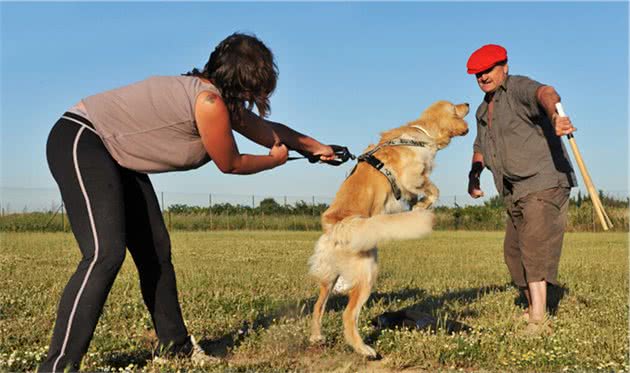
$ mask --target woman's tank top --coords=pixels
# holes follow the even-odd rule
[[[216,87],[196,77],[188,76],[154,76],[136,83],[87,97],[82,100],[87,112],[87,117],[94,126],[113,158],[122,166],[136,171],[150,173],[193,169],[211,161],[204,147],[195,121],[194,108],[197,96],[205,90],[220,94]]]

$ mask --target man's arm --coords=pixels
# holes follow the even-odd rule
[[[484,167],[483,156],[481,153],[475,152],[473,154],[471,171],[469,173],[469,177],[468,192],[471,197],[476,199],[483,196],[484,194],[480,187],[480,176],[482,171]]]
[[[319,155],[322,160],[331,160],[335,159],[334,153],[330,146],[321,143],[313,138],[296,131],[283,124],[263,119],[250,111],[246,111],[241,123],[233,123],[233,129],[252,141],[269,148],[278,143],[285,144],[289,149],[297,151],[305,155]]]
[[[560,97],[553,87],[543,85],[537,89],[536,94],[537,101],[544,110],[554,126],[555,132],[557,136],[569,135],[577,129],[573,126],[569,118],[570,117],[560,117],[557,112],[555,106],[556,103],[560,102]]]

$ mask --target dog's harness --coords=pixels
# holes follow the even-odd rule
[[[430,144],[428,142],[400,138],[388,141],[379,145],[367,152],[362,154],[357,157],[357,162],[366,162],[384,175],[388,180],[397,201],[401,198],[401,190],[397,183],[393,172],[380,160],[376,157],[374,155],[377,151],[384,147],[391,146],[412,146],[425,147]],[[434,139],[424,128],[414,125],[413,127],[418,129],[430,138]],[[355,171],[353,170],[351,174]]]

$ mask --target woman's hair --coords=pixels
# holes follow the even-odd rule
[[[184,75],[202,77],[210,80],[221,92],[222,97],[229,111],[231,120],[238,122],[242,117],[244,110],[251,110],[255,105],[261,117],[265,117],[270,112],[269,97],[275,89],[278,76],[278,72],[272,52],[256,36],[239,33],[234,33],[219,43],[211,54],[202,72],[195,68]]]

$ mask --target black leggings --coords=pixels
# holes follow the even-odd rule
[[[108,294],[126,255],[125,246],[129,249],[138,271],[143,299],[150,313],[161,346],[173,352],[185,352],[190,349],[190,339],[183,321],[177,295],[176,280],[171,258],[170,240],[153,187],[147,175],[121,167],[111,156],[88,120],[72,113],[65,113],[52,129],[47,142],[47,157],[50,169],[60,189],[72,229],[82,254],[82,259],[65,287],[59,305],[54,330],[47,357],[39,367],[39,371],[50,371],[77,370],[87,349]]]

